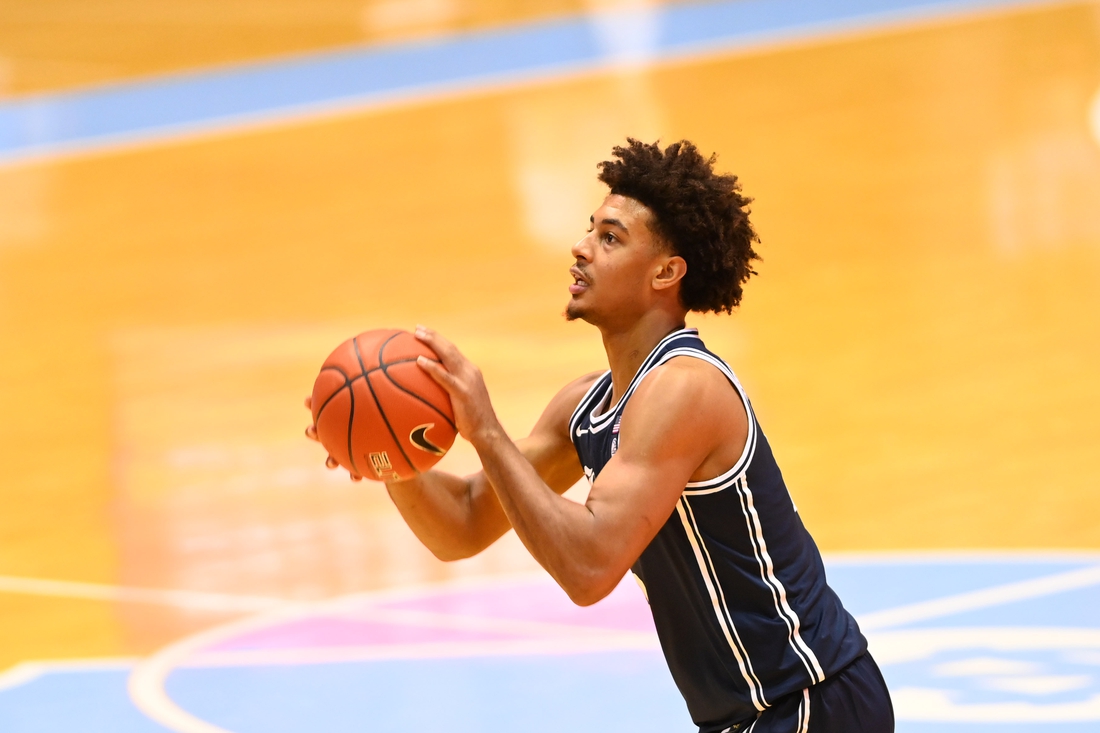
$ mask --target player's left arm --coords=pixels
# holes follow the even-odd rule
[[[558,496],[542,480],[499,425],[479,372],[454,346],[435,333],[423,329],[417,333],[440,357],[444,368],[427,360],[421,365],[450,393],[459,432],[474,445],[504,510],[524,545],[576,603],[586,605],[596,602],[611,592],[670,516],[686,484],[729,435],[721,408],[732,391],[718,371],[696,359],[676,359],[654,370],[641,382],[624,410],[619,434],[621,446],[596,479],[584,506]]]

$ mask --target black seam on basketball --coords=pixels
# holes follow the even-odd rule
[[[349,388],[350,405],[347,432],[347,442],[349,461],[356,475],[362,476],[362,473],[358,470],[354,455],[352,448],[352,433],[355,405],[355,399],[354,390]]]
[[[395,380],[389,375],[386,367],[391,365],[382,364],[381,368],[382,372],[391,383],[401,391],[413,397],[429,407],[443,418],[452,429],[457,431],[456,427],[452,420],[443,412],[433,404],[417,394],[404,387]]]
[[[452,429],[457,431],[456,427],[452,420],[444,413],[427,400],[402,386],[393,379],[388,373],[387,367],[400,363],[406,363],[410,361],[416,361],[416,359],[411,359],[399,360],[391,363],[387,363],[384,358],[383,353],[385,346],[394,338],[400,334],[400,332],[394,334],[385,341],[380,348],[378,357],[379,367],[388,380],[397,388],[428,406],[442,417]]]
[[[364,376],[381,370],[382,366],[376,367],[366,371],[354,377],[350,378],[349,383],[354,381]],[[393,366],[398,364],[414,362],[417,361],[418,356],[414,358],[401,359],[391,362],[386,366]],[[339,369],[336,367],[325,367],[328,368]]]
[[[383,353],[386,346],[402,332],[396,331],[389,337],[383,341],[378,350],[378,363],[380,368],[384,369],[384,360]]]
[[[385,366],[392,366],[397,364],[413,362],[417,361],[418,357],[403,359],[396,360],[372,369],[367,373],[371,373],[385,368]]]
[[[341,374],[345,380],[345,384],[338,389],[331,395],[327,398],[318,411],[317,416],[318,421],[324,409],[334,397],[338,395],[340,391],[346,387],[350,387],[356,380],[363,378],[369,374],[380,370],[384,371],[382,367],[374,368],[349,379],[344,371],[336,366],[327,366],[322,368],[322,372],[326,370],[334,370]],[[386,366],[392,366],[397,364],[415,362],[415,359],[402,359],[391,363]],[[403,389],[401,385],[394,383],[399,389]],[[389,381],[393,382],[392,377]],[[451,420],[448,420],[449,425]],[[445,415],[442,416],[447,419]],[[386,376],[389,376],[387,372]],[[435,407],[429,404],[429,406]]]
[[[383,420],[394,441],[410,469],[415,473],[419,473],[414,465],[406,453],[401,443],[391,425],[377,397],[369,378],[365,378],[365,382],[374,400],[379,414]],[[366,370],[361,355],[357,339],[357,336],[353,341],[354,350],[361,367],[366,375]],[[349,425],[349,447],[351,433]]]
[[[343,376],[345,381],[344,385],[332,393],[324,402],[318,410],[315,422],[319,420],[324,409],[335,396],[339,394],[344,388],[349,388],[354,379],[349,380],[346,373],[338,367],[334,366],[322,367],[322,372],[328,369],[336,370]]]

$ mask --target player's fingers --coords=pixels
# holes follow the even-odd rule
[[[424,356],[417,357],[417,365],[426,372],[438,383],[451,394],[455,386],[455,381],[454,376],[438,363]]]
[[[319,441],[315,425],[310,425],[305,428],[305,433],[306,437],[310,439],[315,441]]]
[[[306,409],[311,410],[312,410],[312,398],[311,396],[307,396],[304,401],[304,405]]]
[[[456,347],[448,340],[431,329],[418,325],[415,334],[416,338],[427,344],[440,358],[444,365],[450,369],[462,356]]]
[[[363,477],[359,475],[353,474],[349,474],[352,481],[354,482],[358,482],[362,481]]]
[[[326,467],[330,469],[336,469],[339,465],[338,461],[330,455],[331,456],[327,456],[325,463]]]

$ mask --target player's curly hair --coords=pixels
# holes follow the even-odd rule
[[[693,143],[685,140],[670,144],[662,151],[658,143],[648,144],[629,137],[626,146],[617,146],[612,150],[616,159],[600,162],[598,179],[610,187],[611,192],[637,200],[653,211],[655,234],[687,263],[687,271],[681,283],[680,300],[688,311],[730,313],[741,301],[743,284],[754,274],[751,261],[761,259],[751,246],[759,240],[749,220],[749,198],[741,195],[737,176],[716,174],[713,169],[717,157],[704,158]]]

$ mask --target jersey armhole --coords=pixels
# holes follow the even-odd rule
[[[703,481],[687,483],[683,493],[689,495],[699,495],[719,492],[733,485],[746,470],[754,455],[758,428],[748,397],[736,376],[725,362],[710,353],[695,349],[675,349],[664,354],[654,367],[661,365],[678,356],[685,356],[699,359],[709,363],[720,371],[734,389],[745,410],[748,422],[748,434],[741,455],[732,467],[717,477]]]

